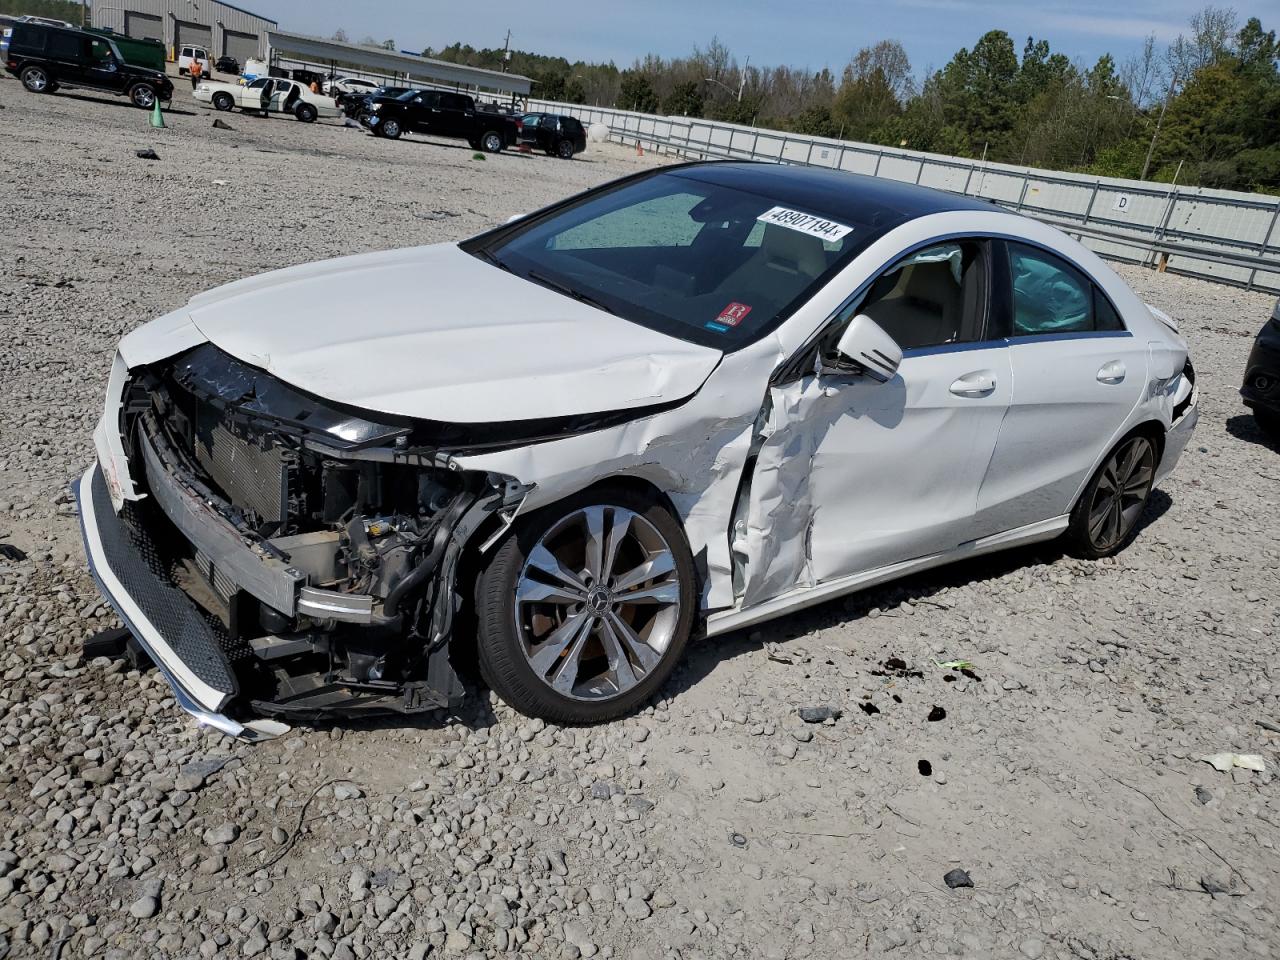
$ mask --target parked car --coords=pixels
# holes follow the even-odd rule
[[[5,61],[6,70],[20,79],[27,90],[34,93],[53,93],[62,87],[93,89],[128,97],[137,107],[149,109],[159,100],[168,101],[172,98],[173,84],[164,73],[128,64],[111,39],[76,29],[28,21],[15,23]]]
[[[323,92],[333,96],[340,94],[349,94],[353,93],[370,94],[380,86],[374,82],[358,78],[343,77],[341,78],[332,78],[324,85]]]
[[[200,61],[202,75],[209,76],[212,72],[212,62],[206,49],[199,46],[185,45],[180,48],[177,60],[179,76],[190,75],[192,62]]]
[[[468,95],[430,90],[408,91],[397,98],[375,97],[360,121],[377,135],[396,139],[406,132],[416,132],[442,137],[464,139],[475,149],[494,154],[519,142],[520,121],[512,117],[477,110],[474,100]]]
[[[216,71],[226,74],[239,75],[241,68],[239,61],[234,56],[225,55],[218,58],[215,63],[215,67]]]
[[[1277,301],[1270,318],[1259,333],[1247,361],[1245,377],[1241,392],[1244,402],[1252,411],[1259,428],[1275,442],[1280,444],[1280,301]]]
[[[512,707],[559,723],[604,721],[636,709],[663,686],[694,632],[713,637],[874,584],[981,554],[1060,537],[1082,558],[1110,557],[1134,538],[1153,486],[1173,470],[1198,421],[1197,394],[1186,342],[1095,254],[1057,230],[985,202],[893,181],[796,166],[723,162],[659,167],[572,197],[468,240],[305,265],[230,284],[132,332],[119,343],[95,440],[98,457],[77,485],[87,557],[104,593],[174,686],[178,701],[215,728],[251,737],[273,732],[254,716],[315,716],[379,708],[410,711],[456,703],[461,691],[450,657],[473,644],[483,678]]]
[[[340,95],[335,99],[340,110],[347,116],[359,121],[377,98],[395,99],[409,92],[414,88],[383,86],[377,88],[372,94],[352,94]]]
[[[302,122],[313,122],[318,118],[332,118],[341,115],[331,99],[311,92],[309,88],[294,80],[268,77],[262,77],[245,85],[216,81],[201,81],[192,95],[197,101],[210,104],[219,111],[228,111],[237,108],[252,112],[261,111],[264,95],[267,99],[267,112],[291,114]]]
[[[523,114],[520,142],[562,159],[572,159],[575,154],[585,151],[587,140],[586,132],[578,119],[568,116],[540,113]]]

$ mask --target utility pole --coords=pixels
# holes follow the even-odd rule
[[[81,4],[82,8],[81,28],[83,29],[89,25],[88,10],[88,0],[82,0]]]
[[[1172,76],[1170,86],[1161,108],[1140,176],[1140,180],[1146,180],[1148,171],[1166,110],[1173,95],[1177,79],[1176,70]]]
[[[508,72],[509,64],[511,56],[509,47],[511,32],[508,28],[505,41],[502,62],[502,72],[504,73]]]

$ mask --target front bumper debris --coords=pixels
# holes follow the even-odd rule
[[[115,514],[100,468],[95,464],[76,482],[75,489],[88,564],[99,589],[169,682],[179,705],[200,722],[235,737],[250,740],[268,739],[288,731],[287,725],[268,720],[237,721],[222,712],[240,691],[237,679],[227,659],[217,630],[183,592],[165,580],[158,566],[155,548],[142,528]]]

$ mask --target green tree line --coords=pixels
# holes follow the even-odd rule
[[[1233,189],[1280,193],[1280,44],[1256,17],[1242,24],[1230,8],[1207,7],[1191,19],[1187,32],[1163,50],[1150,38],[1140,53],[1123,63],[1106,54],[1090,65],[1074,61],[1042,39],[1027,38],[1020,48],[1005,30],[989,30],[970,48],[961,48],[943,67],[918,79],[900,42],[888,39],[856,51],[840,73],[741,63],[718,39],[682,58],[647,55],[626,68],[512,50],[508,70],[533,78],[535,97],[661,114],[708,118],[849,140],[1009,163]],[[423,55],[474,66],[501,69],[504,50],[454,44]]]

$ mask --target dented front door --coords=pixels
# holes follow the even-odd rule
[[[759,448],[734,536],[742,607],[749,607],[797,589],[951,549],[967,540],[980,486],[994,449],[1011,394],[1011,368],[1005,340],[909,350],[893,380],[882,385],[862,376],[811,375],[773,388],[759,427]]]

